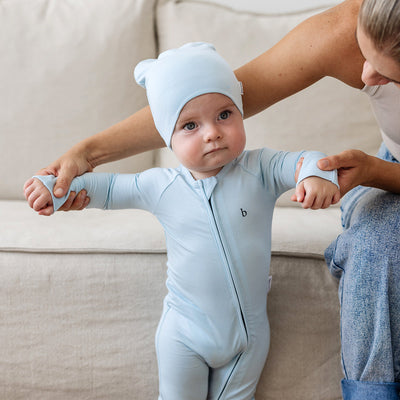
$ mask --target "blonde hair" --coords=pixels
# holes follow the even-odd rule
[[[364,0],[361,6],[358,19],[359,24],[367,35],[374,43],[377,49],[381,51],[385,54],[391,57],[400,64],[400,0]]]

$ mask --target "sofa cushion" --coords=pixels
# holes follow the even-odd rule
[[[59,212],[50,217],[39,216],[23,201],[0,201],[0,219],[2,223],[2,233],[0,237],[0,251],[67,253],[165,253],[166,249],[163,229],[155,217],[150,213],[140,210],[119,210],[107,211],[91,209],[67,213]],[[272,253],[280,255],[306,257],[310,256],[322,259],[324,250],[329,244],[341,231],[340,220],[340,210],[336,208],[315,211],[298,208],[276,207],[273,218],[272,233]]]
[[[0,147],[2,151],[1,170],[6,172],[0,182],[1,199],[22,198],[22,184],[28,177],[57,158],[77,142],[127,117],[146,103],[144,91],[135,84],[132,71],[138,61],[155,55],[155,41],[153,29],[154,6],[155,0],[92,0],[82,1],[14,0],[2,2],[0,9],[1,32],[0,41],[0,52],[3,56],[0,65]],[[107,165],[102,169],[130,172],[150,167],[154,156],[149,153],[113,164]]]
[[[267,147],[292,151],[301,150],[320,150],[330,155],[350,148],[359,148],[371,154],[375,154],[381,141],[379,132],[367,98],[361,91],[355,90],[331,78],[325,78],[311,87],[276,104],[265,111],[245,121],[247,137],[247,148]],[[303,20],[321,10],[316,1],[311,0],[298,2],[264,2],[250,1],[231,2],[227,0],[176,1],[170,0],[161,0],[157,8],[157,23],[160,51],[192,41],[204,41],[214,43],[218,51],[235,68],[247,62],[272,46],[290,30]],[[159,152],[158,162],[162,166],[171,166],[177,163],[171,151],[164,149]],[[330,0],[322,4],[327,7],[334,5],[341,1]],[[285,201],[278,204],[290,205],[285,196]]]

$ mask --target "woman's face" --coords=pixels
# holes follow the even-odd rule
[[[363,55],[366,60],[364,64],[361,78],[364,83],[369,86],[380,85],[384,85],[390,82],[394,82],[400,89],[400,63],[396,62],[393,58],[385,54],[376,48],[373,42],[364,31],[362,27],[359,24],[356,33],[358,44]]]

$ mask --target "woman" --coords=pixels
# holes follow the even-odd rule
[[[244,109],[246,118],[263,110],[278,101],[312,84],[325,76],[332,76],[357,89],[362,89],[371,99],[384,142],[377,158],[352,149],[319,161],[321,169],[339,169],[339,181],[344,198],[342,219],[344,231],[326,251],[326,258],[331,272],[340,279],[342,356],[345,378],[342,382],[343,399],[348,400],[399,399],[400,383],[400,279],[400,244],[399,240],[400,220],[400,149],[400,0],[346,0],[338,6],[304,21],[276,45],[235,72],[244,87]],[[54,193],[60,197],[66,192],[73,177],[91,170],[97,165],[163,146],[163,141],[157,133],[148,108],[144,108],[127,119],[79,143],[60,158],[39,173],[44,174],[50,173],[60,176]],[[84,192],[72,196],[62,209],[83,209],[90,201]]]

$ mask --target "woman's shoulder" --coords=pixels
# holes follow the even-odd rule
[[[363,86],[361,79],[362,68],[365,60],[362,55],[356,39],[357,19],[362,0],[346,0],[338,5],[322,13],[315,16],[311,21],[314,26],[315,33],[318,33],[317,40],[321,45],[321,50],[319,56],[319,60],[314,61],[320,63],[324,76],[330,76],[340,80],[346,84],[355,88],[361,89]]]

